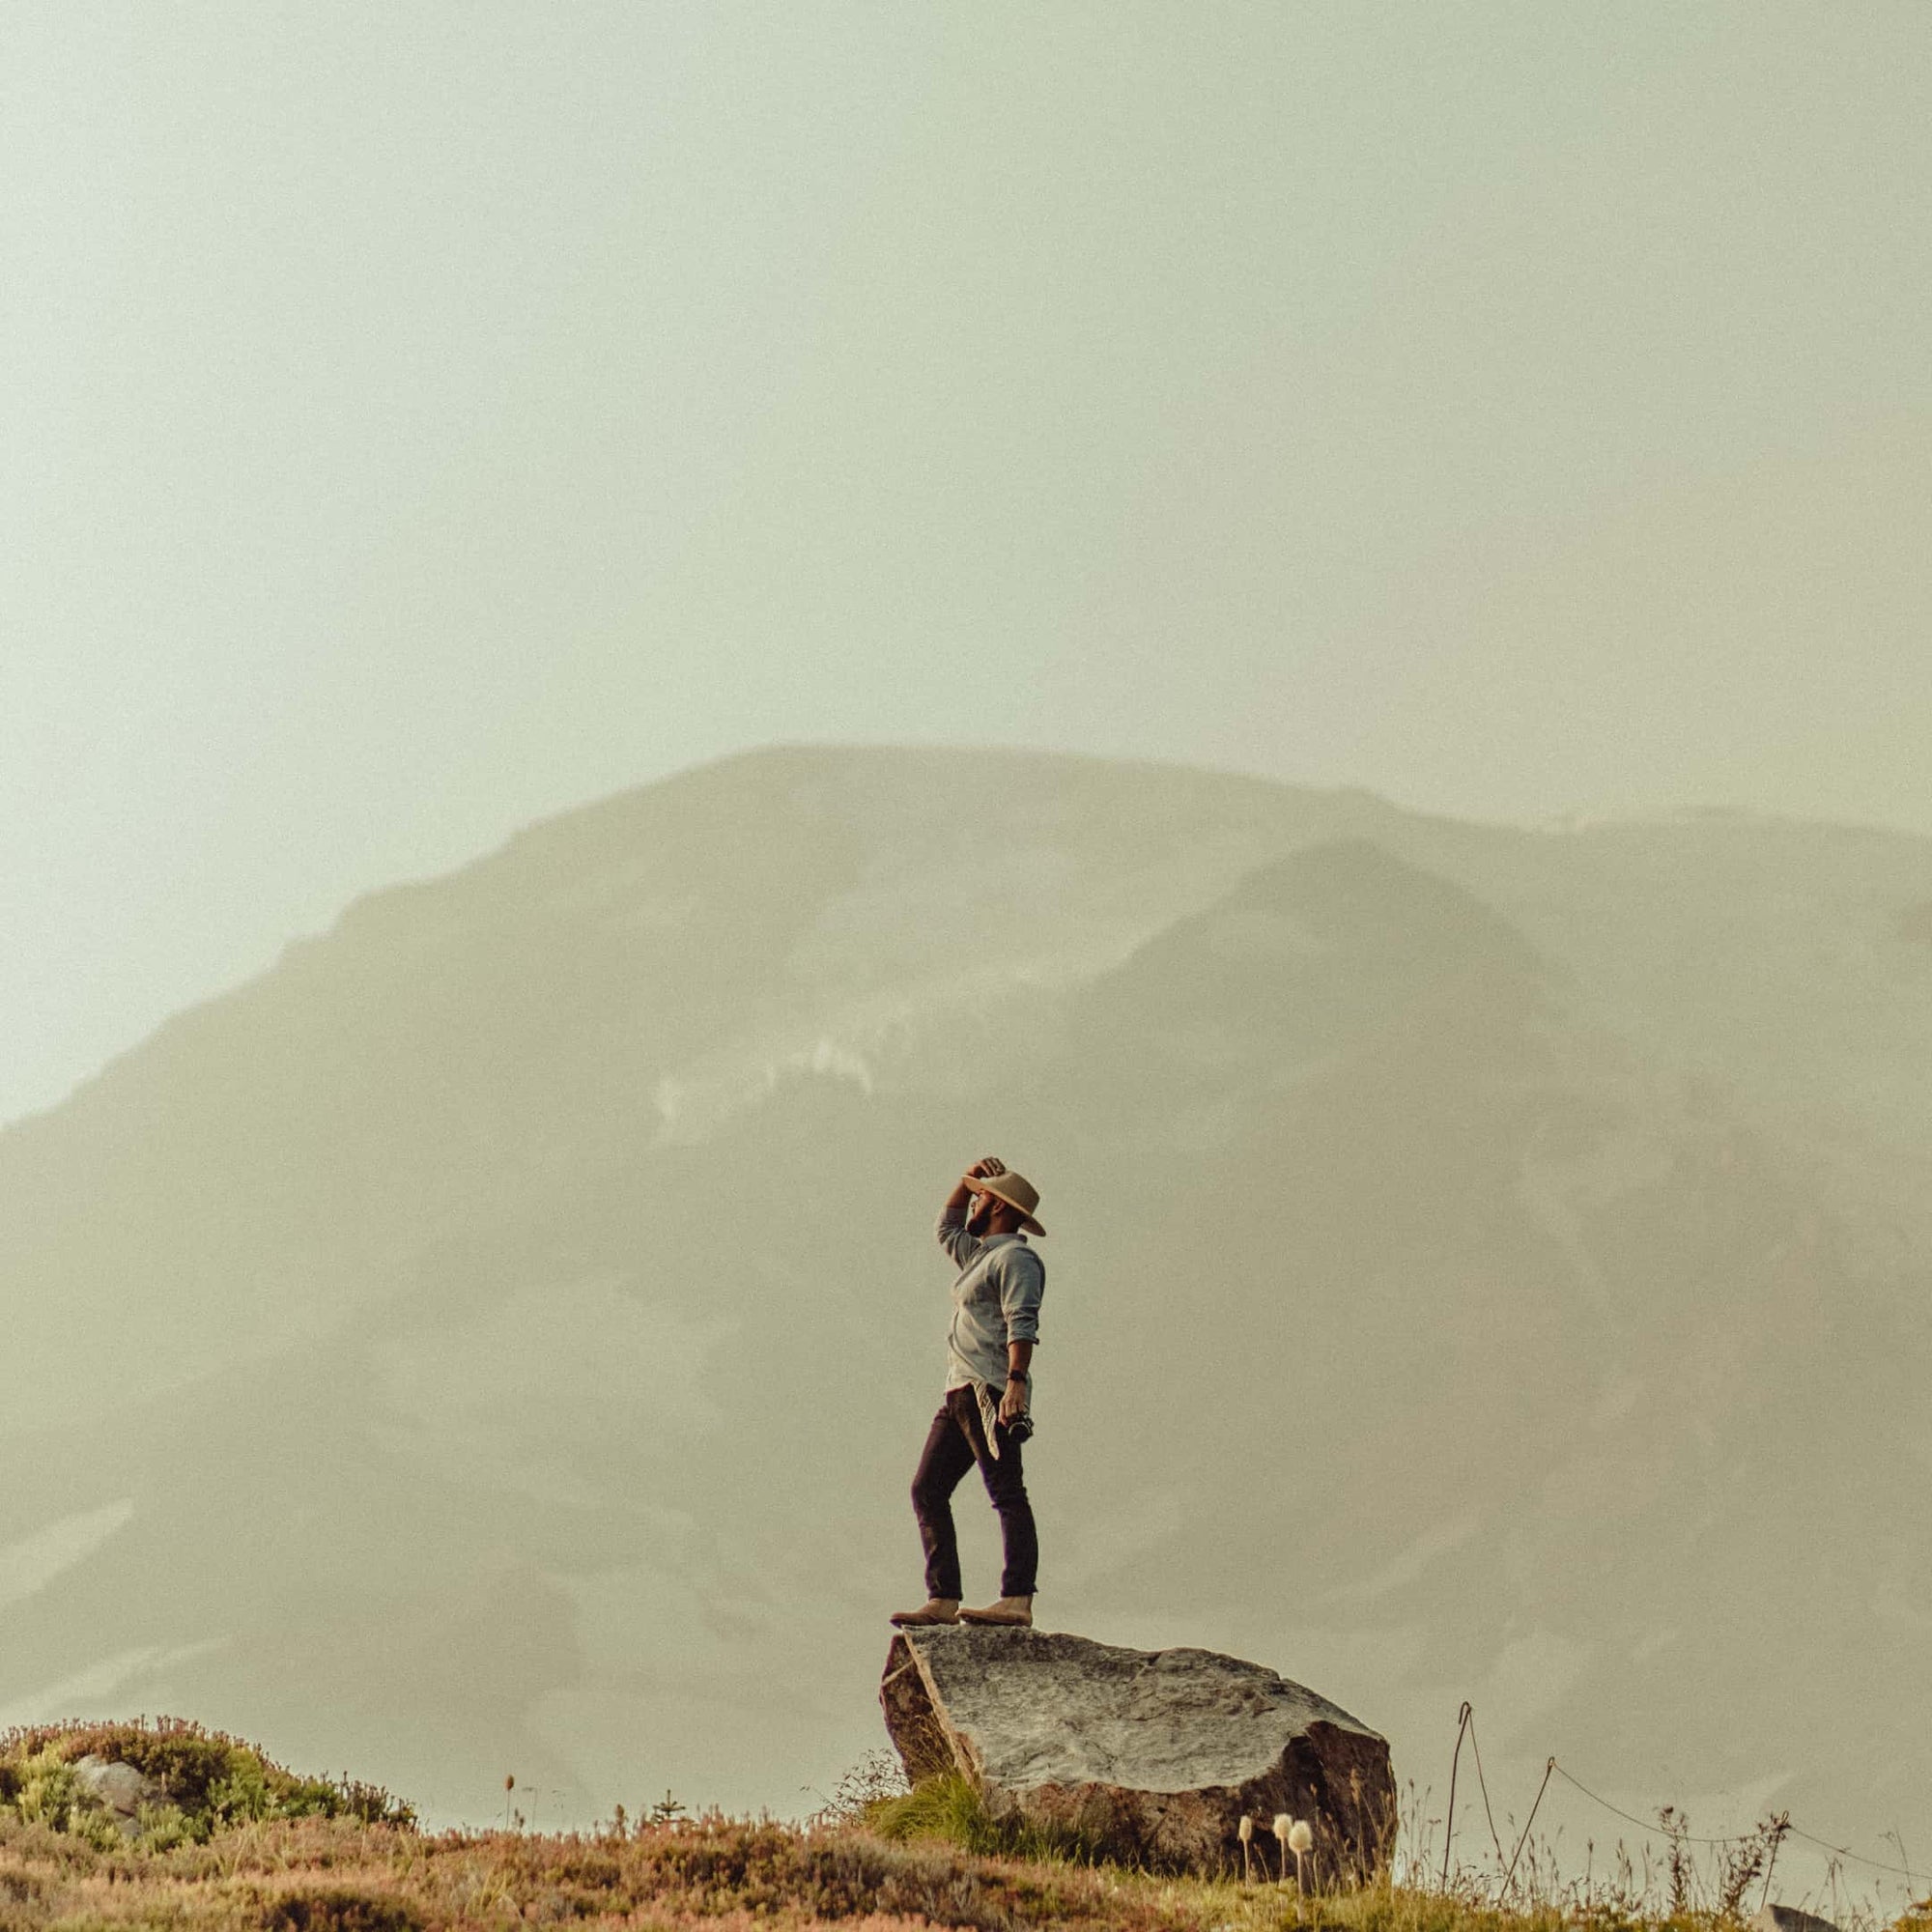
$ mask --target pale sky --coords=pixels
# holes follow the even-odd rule
[[[1932,11],[1923,0],[1176,4],[631,4],[8,0],[0,17],[0,1121],[46,1104],[169,1012],[257,970],[363,890],[464,862],[536,815],[771,740],[986,741],[1171,758],[1373,789],[1431,810],[1517,819],[1713,804],[1931,828],[1932,428]]]

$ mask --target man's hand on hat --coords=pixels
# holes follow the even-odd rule
[[[976,1161],[966,1172],[965,1178],[968,1181],[994,1178],[1007,1172],[1005,1163],[996,1157],[988,1156]]]

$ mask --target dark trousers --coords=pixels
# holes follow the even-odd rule
[[[951,1504],[952,1493],[976,1462],[1001,1524],[1004,1548],[1003,1597],[1033,1596],[1037,1565],[1037,1531],[1024,1483],[1021,1443],[996,1421],[997,1459],[989,1453],[973,1386],[950,1389],[930,1428],[912,1485],[912,1499],[925,1555],[925,1582],[929,1597],[958,1601],[963,1595],[956,1537]]]

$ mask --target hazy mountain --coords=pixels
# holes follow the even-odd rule
[[[548,1822],[657,1794],[792,1809],[880,1736],[872,1700],[887,1610],[920,1593],[906,1482],[940,1383],[947,1272],[928,1225],[962,1163],[995,1151],[1041,1183],[1049,1272],[1032,1475],[1045,1546],[1041,1619],[1118,1641],[1189,1641],[1257,1656],[1389,1730],[1400,1775],[1442,1786],[1458,1697],[1472,1695],[1502,1776],[1553,1752],[1631,1800],[1768,1796],[1846,1833],[1932,1827],[1931,1271],[1932,840],[1731,817],[1520,832],[1410,816],[1380,801],[1169,769],[981,753],[773,752],[706,769],[534,828],[465,872],[367,899],[252,985],[177,1019],[55,1111],[0,1134],[0,1390],[10,1481],[0,1494],[0,1717],[179,1710],[259,1737],[283,1758],[386,1778],[442,1814],[491,1815],[509,1770]],[[970,1590],[994,1587],[988,1512],[964,1491]]]

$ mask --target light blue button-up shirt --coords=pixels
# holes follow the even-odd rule
[[[1044,1289],[1044,1264],[1023,1235],[1016,1232],[982,1238],[967,1233],[962,1220],[950,1220],[943,1212],[936,1231],[939,1243],[960,1268],[952,1290],[953,1312],[948,1339],[948,1390],[974,1383],[1001,1390],[1009,1378],[1008,1343],[1038,1341],[1038,1315]]]

